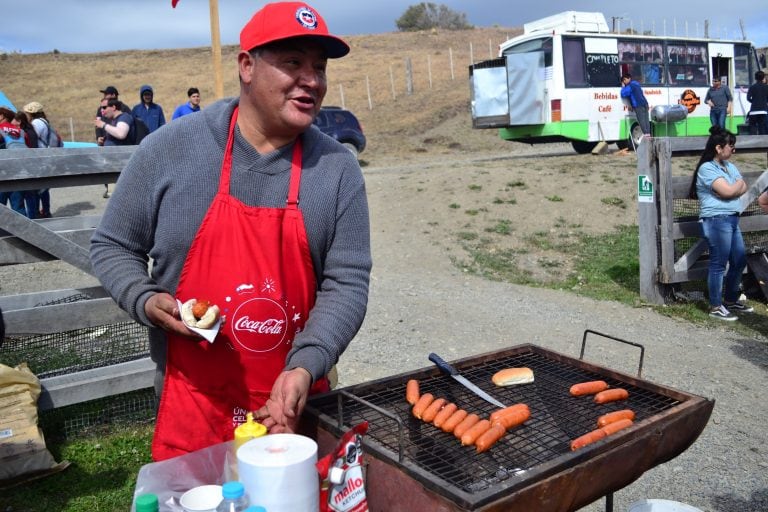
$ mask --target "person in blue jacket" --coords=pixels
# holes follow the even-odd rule
[[[188,102],[178,106],[173,113],[172,120],[174,120],[185,115],[200,111],[201,109],[200,105],[201,99],[199,90],[195,87],[190,87],[187,92],[189,100]]]
[[[133,107],[132,112],[133,116],[137,117],[143,121],[147,126],[150,134],[166,123],[162,107],[153,101],[154,94],[151,86],[147,85],[142,85],[140,89],[140,96],[141,102]]]
[[[629,99],[631,108],[635,113],[638,122],[644,135],[650,135],[651,133],[648,109],[649,105],[640,85],[636,80],[633,80],[631,74],[625,72],[621,78],[622,89],[620,93],[621,97]]]

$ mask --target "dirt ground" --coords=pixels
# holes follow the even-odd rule
[[[576,240],[580,234],[608,234],[618,227],[637,224],[636,180],[637,160],[636,154],[620,152],[614,145],[602,155],[577,155],[567,143],[532,145],[498,140],[494,130],[471,130],[464,116],[459,115],[419,137],[396,141],[383,140],[370,151],[361,155],[361,165],[366,178],[369,195],[382,195],[390,206],[372,220],[373,227],[385,230],[406,229],[438,246],[457,263],[467,258],[466,247],[482,245],[494,252],[510,254],[518,267],[533,281],[546,282],[563,278],[573,272],[575,256],[555,248]],[[95,282],[89,276],[60,262],[0,267],[0,295],[47,290]],[[57,189],[52,191],[53,217],[101,214],[107,202],[102,196],[103,186]],[[764,155],[740,155],[735,161],[742,171],[764,170]],[[697,160],[695,156],[673,158],[673,172],[688,174]],[[378,173],[397,174],[399,178],[382,189],[376,177]],[[405,219],[395,214],[402,210],[419,212],[417,216]]]

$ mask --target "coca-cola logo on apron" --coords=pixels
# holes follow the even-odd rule
[[[232,329],[234,340],[243,348],[252,352],[267,352],[275,349],[285,340],[287,332],[287,314],[283,307],[273,300],[266,298],[253,298],[241,304],[235,311],[233,316]]]

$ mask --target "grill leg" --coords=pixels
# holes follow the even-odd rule
[[[608,512],[613,512],[613,492],[609,493],[605,496],[605,511]]]

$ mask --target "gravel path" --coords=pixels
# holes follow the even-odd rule
[[[711,421],[695,444],[677,458],[650,471],[633,484],[615,494],[615,511],[626,511],[633,502],[645,498],[662,498],[685,502],[707,511],[768,511],[768,431],[765,427],[766,407],[762,391],[768,387],[768,341],[765,337],[748,338],[723,328],[702,328],[656,314],[652,310],[577,297],[571,293],[493,282],[465,274],[453,266],[444,247],[423,235],[427,228],[418,201],[402,201],[400,181],[420,171],[416,166],[407,168],[365,168],[371,208],[374,267],[368,316],[362,329],[339,364],[341,387],[428,366],[427,354],[433,350],[450,360],[530,342],[577,358],[584,329],[591,329],[645,345],[646,353],[643,377],[652,382],[717,400]],[[0,267],[0,291],[4,295],[90,284],[93,279],[60,263]],[[65,205],[54,214],[98,214],[104,209],[103,187],[55,190],[54,204]],[[612,343],[599,344],[585,359],[631,374],[636,372],[637,353]],[[603,499],[583,509],[590,512],[604,510]]]

